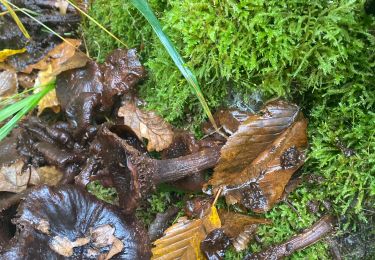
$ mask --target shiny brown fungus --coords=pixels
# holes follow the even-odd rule
[[[224,259],[225,254],[225,250],[230,246],[231,242],[229,237],[225,234],[223,229],[215,229],[209,233],[205,239],[201,242],[200,247],[202,251],[208,260],[219,260]]]
[[[176,158],[198,152],[206,148],[215,147],[220,147],[224,144],[220,140],[216,140],[212,138],[206,138],[199,141],[195,139],[194,135],[186,131],[175,131],[173,141],[171,145],[166,149],[162,151],[161,155],[162,159],[171,159]],[[173,182],[169,183],[171,185],[181,190],[191,192],[201,191],[206,181],[205,175],[205,171],[198,171],[191,175]]]
[[[85,191],[73,186],[64,186],[52,188],[45,186],[41,186],[30,193],[21,204],[18,210],[19,218],[15,220],[17,231],[8,248],[0,254],[0,259],[67,259],[63,257],[70,259],[96,259],[101,256],[105,258],[113,245],[107,241],[115,241],[118,245],[122,245],[122,250],[117,252],[111,259],[146,259],[150,258],[150,252],[147,233],[135,220],[132,216],[124,216],[114,207],[97,199]]]
[[[80,173],[76,178],[76,183],[84,186],[93,179],[91,175],[95,174],[99,175],[94,179],[100,179],[100,174],[105,178],[109,176],[112,180],[113,185],[116,189],[119,195],[119,202],[126,212],[130,213],[138,206],[142,198],[145,198],[156,185],[163,183],[175,181],[200,171],[213,167],[217,162],[219,155],[219,147],[209,148],[189,155],[171,159],[160,160],[152,159],[145,151],[137,149],[128,141],[132,138],[123,139],[104,124],[96,136],[95,140],[92,142],[90,150],[93,155],[93,159],[87,161],[86,166],[82,169],[89,169]],[[90,169],[98,169],[95,173]]]
[[[132,90],[138,82],[145,74],[145,70],[138,60],[136,52],[133,48],[129,50],[116,50],[109,56],[103,66],[91,61],[85,67],[64,72],[57,77],[56,93],[62,108],[70,124],[75,130],[75,135],[82,136],[86,133],[89,127],[95,126],[96,120],[102,120],[103,116],[111,112],[116,101],[118,101],[120,96]]]

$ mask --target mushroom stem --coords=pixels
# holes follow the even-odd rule
[[[153,177],[155,185],[156,184],[175,181],[198,172],[206,169],[214,167],[218,160],[220,155],[220,147],[216,147],[212,148],[208,148],[193,154],[172,159],[160,160],[155,160],[156,170]]]
[[[245,257],[246,260],[274,259],[281,259],[285,257],[290,255],[296,251],[307,247],[315,243],[331,232],[333,230],[335,219],[331,215],[327,215],[323,217],[311,227],[306,230],[302,233],[278,245],[272,246],[265,250],[256,254],[252,254]]]

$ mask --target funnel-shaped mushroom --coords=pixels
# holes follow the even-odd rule
[[[175,181],[203,170],[213,167],[218,160],[220,147],[208,148],[192,154],[172,159],[158,160],[150,158],[147,153],[140,150],[131,145],[129,141],[120,137],[120,133],[116,134],[114,128],[116,127],[109,128],[103,125],[98,133],[90,148],[96,157],[88,160],[80,175],[76,177],[76,183],[80,184],[84,186],[91,180],[90,176],[95,173],[95,168],[99,175],[108,176],[112,179],[113,185],[119,194],[120,206],[124,208],[125,212],[130,213],[138,206],[141,199],[148,195],[155,185],[162,183]],[[99,180],[102,177],[98,176]]]
[[[83,190],[72,186],[63,186],[54,188],[42,186],[29,194],[21,204],[18,210],[19,217],[15,222],[17,226],[17,234],[12,240],[8,249],[0,255],[0,259],[67,259],[63,256],[73,259],[96,259],[100,257],[108,259],[110,252],[114,252],[112,259],[147,259],[151,256],[148,246],[148,237],[144,229],[136,223],[133,217],[123,215],[114,207],[97,199]]]

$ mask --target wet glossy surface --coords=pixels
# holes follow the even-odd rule
[[[22,202],[18,211],[19,218],[16,221],[18,228],[18,233],[13,240],[9,249],[0,256],[0,259],[63,259],[63,257],[50,249],[49,244],[53,236],[67,237],[70,241],[74,241],[78,238],[88,236],[91,228],[96,228],[100,226],[108,224],[115,228],[115,237],[119,238],[125,246],[122,251],[111,259],[148,259],[150,252],[148,246],[148,238],[144,229],[135,221],[133,217],[123,215],[114,207],[98,200],[94,197],[86,192],[76,187],[70,186],[65,186],[53,188],[43,186],[34,191]],[[71,259],[96,259],[87,255],[90,243],[84,246],[74,248],[74,253]],[[41,220],[46,220],[49,224],[49,234],[44,233],[36,228],[41,222]],[[108,252],[109,248],[105,247],[101,251]]]

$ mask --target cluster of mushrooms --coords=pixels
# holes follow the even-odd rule
[[[175,146],[186,146],[181,149],[174,147],[164,153],[163,159],[155,159],[150,157],[144,144],[129,127],[121,124],[121,119],[114,116],[122,103],[130,101],[137,102],[135,87],[140,80],[145,77],[145,70],[139,61],[135,50],[115,50],[102,65],[89,61],[85,67],[64,72],[57,77],[56,93],[63,112],[59,121],[54,119],[32,116],[23,121],[17,129],[1,143],[0,161],[2,165],[10,164],[20,157],[26,165],[38,168],[47,165],[54,166],[64,173],[57,186],[38,186],[12,196],[4,197],[1,205],[3,213],[21,200],[14,222],[17,226],[16,236],[9,240],[9,230],[3,230],[2,251],[0,259],[58,259],[64,256],[51,247],[51,239],[58,237],[67,237],[71,242],[88,235],[92,229],[105,224],[114,227],[114,236],[123,242],[124,248],[112,258],[117,259],[148,259],[151,254],[147,233],[134,217],[135,210],[149,193],[160,183],[173,182],[189,176],[195,176],[203,170],[213,167],[218,160],[222,141],[195,141],[194,146],[184,140],[193,136],[184,134],[179,136]],[[84,189],[92,180],[100,180],[105,185],[115,187],[119,198],[119,207],[98,200]],[[80,247],[74,247],[73,252],[69,257],[76,258],[95,259],[110,247],[102,247],[93,255],[92,241]]]

